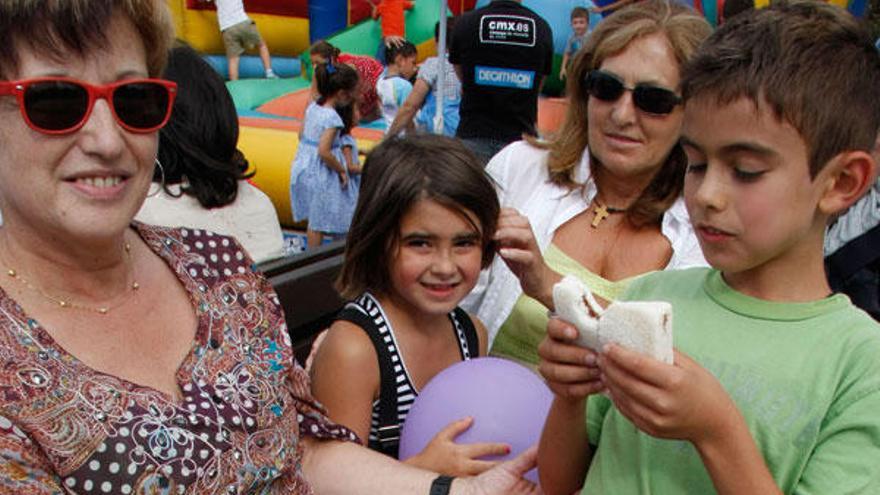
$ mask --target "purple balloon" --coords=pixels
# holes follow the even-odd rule
[[[506,456],[487,456],[487,460],[506,460],[514,457],[538,441],[554,395],[539,376],[527,368],[510,360],[488,357],[459,362],[440,372],[425,386],[416,399],[402,428],[399,452],[400,460],[406,459],[422,451],[432,438],[442,429],[452,422],[469,416],[474,418],[473,425],[456,439],[457,443],[496,442],[509,444],[512,452]],[[537,469],[527,472],[526,478],[537,483]]]

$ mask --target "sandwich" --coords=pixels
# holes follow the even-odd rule
[[[586,347],[600,353],[606,344],[614,343],[647,355],[669,364],[673,364],[672,308],[669,303],[660,301],[614,301],[606,308],[601,308],[590,290],[578,279],[572,276],[567,276],[553,286],[553,298],[556,316],[576,327],[579,333],[577,344]]]

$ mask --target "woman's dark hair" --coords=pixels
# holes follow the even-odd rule
[[[365,163],[358,202],[347,238],[344,263],[336,287],[344,297],[353,298],[367,290],[380,294],[387,294],[391,288],[389,265],[390,256],[399,239],[399,227],[403,217],[419,200],[430,199],[455,211],[470,222],[475,230],[481,233],[482,267],[489,266],[494,256],[492,241],[496,228],[500,207],[493,183],[474,154],[459,141],[448,137],[433,135],[413,135],[384,141],[371,151]],[[476,215],[477,223],[473,222],[468,214]]]
[[[238,190],[238,181],[250,177],[253,173],[247,174],[248,162],[237,148],[239,130],[237,113],[232,99],[222,79],[202,57],[187,45],[180,44],[170,51],[164,77],[178,83],[178,92],[172,115],[168,123],[160,132],[158,157],[164,171],[165,192],[175,195],[167,186],[171,184],[182,184],[181,193],[195,197],[204,208],[222,207],[235,201]],[[162,181],[162,174],[157,170],[153,177],[154,182]]]
[[[341,90],[353,91],[358,83],[359,77],[356,70],[346,64],[331,62],[319,63],[315,68],[315,78],[319,95],[318,104],[322,104],[331,96]]]

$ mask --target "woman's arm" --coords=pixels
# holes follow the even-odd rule
[[[349,495],[400,494],[427,495],[433,480],[437,477],[437,473],[405,465],[389,457],[353,444],[334,441],[322,441],[309,437],[302,439],[304,449],[303,464],[303,473],[316,493],[323,495]],[[533,484],[521,477],[535,465],[535,449],[530,449],[515,459],[501,464],[475,478],[456,478],[451,485],[450,495],[536,495],[542,492]]]
[[[337,320],[330,328],[316,354],[311,369],[311,387],[313,395],[326,408],[329,418],[335,422],[344,425],[356,433],[363,442],[368,442],[373,400],[378,396],[380,380],[377,357],[371,341],[364,330],[350,322]]]
[[[424,79],[417,79],[411,92],[399,110],[386,134],[386,138],[392,137],[396,135],[405,128],[409,128],[415,115],[422,106],[427,96],[430,91],[430,87]]]

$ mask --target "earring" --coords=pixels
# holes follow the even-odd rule
[[[157,189],[153,192],[148,193],[147,197],[154,197],[160,193],[165,187],[165,175],[164,168],[158,158],[155,159],[155,164],[159,171],[160,175],[160,181]],[[151,183],[151,189],[152,187],[152,181]]]

